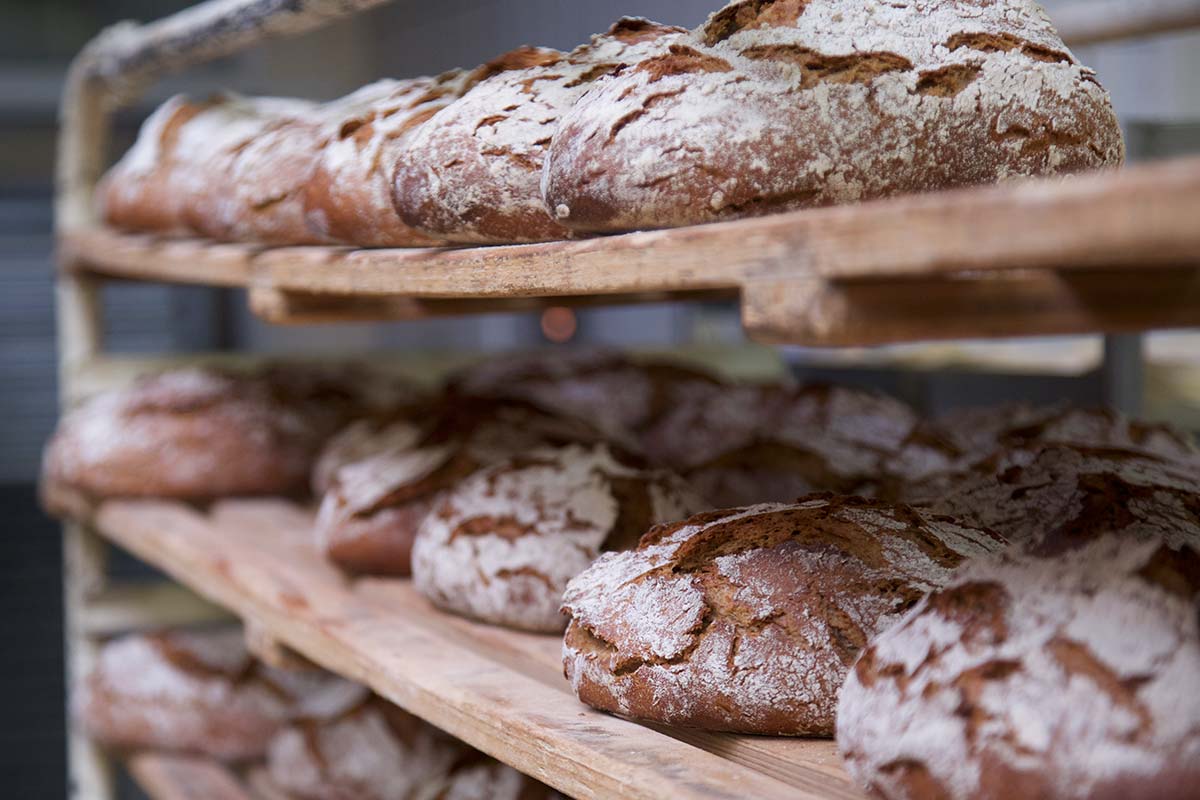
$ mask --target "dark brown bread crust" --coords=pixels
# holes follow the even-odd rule
[[[487,243],[555,240],[571,236],[542,207],[540,185],[543,160],[559,119],[598,78],[659,49],[657,43],[683,34],[683,30],[629,17],[616,23],[611,30],[568,54],[551,51],[531,51],[522,59],[508,59],[504,70],[492,75],[438,114],[400,150],[395,177],[395,203],[404,222],[432,236],[458,242]]]
[[[635,552],[606,554],[567,586],[563,609],[572,616],[564,641],[564,671],[582,702],[607,711],[658,722],[747,733],[825,735],[832,733],[836,695],[844,674],[865,642],[931,589],[943,584],[964,557],[996,551],[1004,541],[987,531],[920,514],[907,507],[862,499],[814,496],[792,506],[772,505],[710,512],[648,532]]]
[[[898,623],[872,640],[846,679],[838,706],[838,745],[852,774],[876,797],[996,800],[1013,796],[1070,800],[1101,797],[1148,798],[1194,795],[1195,784],[1182,791],[1177,781],[1194,775],[1200,751],[1200,632],[1200,554],[1189,548],[1174,551],[1164,544],[1116,535],[1095,539],[1062,556],[1047,559],[1012,553],[964,565],[948,586],[929,595]]]
[[[547,156],[543,181],[544,207],[561,224],[577,232],[609,232],[683,225],[983,183],[1024,175],[1058,174],[1121,164],[1124,144],[1108,98],[1090,70],[1079,67],[1033,0],[842,3],[838,0],[737,0],[712,16],[707,25],[658,54],[601,81],[563,117]]]

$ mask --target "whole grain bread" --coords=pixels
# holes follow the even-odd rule
[[[437,606],[479,620],[531,631],[559,633],[567,623],[559,610],[567,582],[588,567],[604,551],[628,549],[653,525],[686,518],[708,506],[677,476],[616,456],[607,444],[532,450],[485,468],[442,495],[421,526],[412,552],[414,586]]]
[[[562,226],[583,233],[667,227],[1005,180],[1022,176],[1067,173],[1121,164],[1125,150],[1110,100],[1091,72],[1077,63],[1035,0],[867,0],[734,0],[687,37],[673,40],[667,49],[602,79],[562,117],[544,162],[543,197],[547,212]]]
[[[916,414],[904,403],[882,394],[850,388],[816,384],[801,387],[774,385],[693,386],[641,433],[646,453],[679,473],[716,506],[733,506],[764,502],[786,502],[815,490],[868,495],[877,492],[889,461],[917,423]]]
[[[860,648],[928,592],[943,585],[963,559],[996,551],[1004,541],[990,532],[880,501],[817,495],[793,505],[764,505],[708,513],[648,531],[635,551],[606,554],[568,584],[562,607],[572,617],[564,639],[564,671],[582,702],[609,712],[656,722],[747,733],[829,735],[833,730],[837,690]]]
[[[219,628],[126,635],[101,647],[95,666],[81,685],[75,712],[89,734],[106,745],[122,749],[152,749],[197,753],[228,761],[241,761],[262,756],[275,733],[311,702],[355,695],[354,686],[323,672],[290,673],[255,663],[245,648],[241,628]]]
[[[487,243],[540,241],[566,238],[570,233],[544,212],[540,188],[543,159],[557,128],[558,121],[598,78],[665,48],[666,42],[685,33],[681,30],[640,19],[624,18],[606,32],[568,54],[547,50],[529,50],[523,60],[510,58],[508,68],[483,81],[431,119],[398,153],[395,180],[395,206],[406,223],[426,234],[457,242]]]
[[[1157,541],[1132,539],[1118,534],[1098,538],[1054,559],[1012,553],[964,564],[947,586],[928,595],[899,622],[870,641],[845,681],[838,706],[837,740],[850,772],[876,797],[990,800],[994,798],[1183,798],[1194,792],[1200,744],[1200,555],[1192,548],[1172,549]]]

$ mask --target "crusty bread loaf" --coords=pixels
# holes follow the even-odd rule
[[[1054,444],[1038,448],[1007,450],[977,466],[975,474],[930,505],[935,511],[968,519],[991,528],[1026,547],[1043,553],[1057,552],[1104,532],[1118,531],[1131,538],[1160,537],[1176,548],[1186,543],[1200,549],[1200,461],[1177,461],[1143,452],[1098,446]]]
[[[553,449],[535,449],[481,470],[443,495],[425,518],[412,549],[414,586],[437,606],[479,620],[537,632],[560,633],[567,622],[559,611],[567,582],[590,565],[602,551],[629,549],[653,525],[685,518],[708,507],[683,481],[668,472],[649,470],[632,459],[616,457],[608,444],[574,445]]]
[[[523,68],[510,68],[484,81],[435,116],[399,151],[395,179],[395,205],[404,221],[423,232],[452,241],[482,243],[539,241],[565,238],[570,233],[547,215],[542,205],[540,187],[543,159],[560,118],[598,78],[665,48],[665,42],[683,34],[683,30],[628,17],[616,23],[611,30],[566,55],[555,51],[530,51]]]
[[[565,673],[582,701],[599,709],[657,722],[752,733],[829,735],[833,730],[836,696],[844,675],[868,638],[886,627],[927,592],[942,585],[964,558],[996,551],[1004,542],[993,534],[900,506],[859,498],[810,497],[794,505],[766,505],[701,514],[686,521],[650,530],[635,551],[606,554],[567,586],[563,608],[572,616],[564,641]]]
[[[562,119],[544,162],[543,193],[546,209],[560,224],[575,231],[600,232],[675,226],[1037,175],[1065,173],[1121,164],[1124,145],[1110,101],[1090,70],[1078,65],[1035,0],[735,0],[668,51],[600,80]]]
[[[1059,558],[1043,559],[1012,554],[965,564],[946,587],[932,593],[896,624],[871,641],[845,680],[838,708],[837,739],[848,768],[874,796],[893,799],[989,800],[1003,798],[1154,798],[1195,796],[1200,750],[1200,558],[1194,549],[1172,550],[1159,543],[1114,535],[1099,538]]]
[[[617,436],[642,431],[695,391],[702,391],[722,383],[716,376],[699,368],[668,359],[631,359],[617,352],[598,349],[579,349],[566,351],[537,351],[487,359],[452,376],[448,382],[449,391],[471,395],[520,398],[591,421]]]
[[[402,222],[393,204],[391,181],[397,151],[416,129],[464,91],[469,75],[456,70],[437,77],[377,82],[350,96],[332,122],[327,140],[303,193],[304,213],[309,229],[330,240],[365,246],[411,247],[435,245],[437,240],[421,235]]]
[[[307,703],[353,696],[353,685],[325,673],[288,673],[255,663],[246,650],[240,628],[226,628],[126,636],[102,646],[95,666],[81,686],[76,712],[89,734],[107,745],[124,749],[142,748],[194,752],[234,762],[264,755],[271,737]]]
[[[564,800],[564,796],[550,788],[506,765],[475,752],[457,765],[440,785],[430,786],[430,791],[413,800]]]
[[[416,396],[416,391],[407,383],[356,368],[281,365],[250,374],[206,368],[182,369],[141,378],[129,386],[94,396],[63,416],[44,453],[41,494],[48,509],[55,513],[77,513],[73,495],[94,499],[116,496],[139,497],[147,496],[202,500],[231,495],[304,493],[314,459],[325,439],[353,418]]]
[[[267,763],[271,781],[293,797],[305,800],[411,800],[420,796],[423,790],[444,780],[452,767],[468,750],[464,745],[381,698],[372,696],[349,708],[331,709],[295,722],[276,736],[270,744]]]
[[[886,464],[916,424],[916,414],[902,402],[880,394],[849,388],[814,384],[802,387],[753,385],[694,387],[642,434],[643,446],[649,455],[680,473],[705,497],[719,507],[776,501],[787,502],[812,491],[867,494],[875,493]]]
[[[433,411],[420,423],[407,418],[384,424],[365,422],[334,444],[356,454],[353,460],[338,468],[321,503],[315,526],[318,545],[335,563],[350,571],[371,574],[407,575],[410,571],[410,552],[418,527],[439,494],[484,466],[540,446],[601,442],[607,438],[599,429],[583,421],[555,414],[521,401],[455,396]],[[358,436],[358,445],[346,440]]]
[[[1034,408],[1024,403],[960,410],[917,425],[888,464],[888,485],[885,492],[890,498],[916,504],[932,503],[970,476],[972,468],[1004,449],[1031,449],[1043,444],[1057,443],[1099,447],[1113,447],[1175,460],[1199,460],[1200,453],[1188,435],[1164,424],[1146,423],[1128,419],[1113,410],[1075,408],[1062,403]]]

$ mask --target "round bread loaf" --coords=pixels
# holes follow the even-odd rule
[[[567,622],[559,611],[567,582],[590,565],[602,551],[630,549],[651,526],[687,517],[707,507],[682,480],[667,472],[648,470],[629,459],[618,458],[606,444],[533,450],[483,469],[444,494],[422,524],[413,551],[414,586],[440,608],[480,620],[526,630],[558,634]]]
[[[915,412],[899,401],[883,395],[850,388],[815,385],[801,387],[740,385],[696,387],[643,432],[643,448],[658,461],[676,470],[716,506],[733,506],[775,501],[790,501],[809,492],[826,490],[846,494],[871,494],[876,491],[886,464],[917,423]]]
[[[1078,65],[1035,0],[873,0],[848,4],[842,0],[735,0],[690,36],[673,39],[667,52],[649,55],[631,67],[604,77],[562,117],[545,160],[543,195],[546,208],[560,224],[574,231],[607,232],[676,226],[1004,180],[1019,176],[1065,173],[1121,164],[1125,150],[1110,100],[1091,71]]]
[[[267,763],[271,782],[293,797],[305,800],[412,800],[445,780],[451,768],[468,750],[466,746],[381,698],[371,696],[349,708],[331,709],[295,722],[278,734],[270,744]]]
[[[1200,761],[1200,556],[1192,549],[1172,550],[1159,542],[1113,535],[1101,537],[1064,556],[1046,559],[1012,553],[965,564],[948,585],[925,598],[901,620],[871,641],[846,679],[838,707],[837,740],[850,771],[874,796],[886,798],[933,798],[985,800],[992,798],[1153,798],[1194,796]]]
[[[129,635],[105,644],[100,650],[95,667],[81,685],[76,713],[90,735],[107,745],[123,749],[154,749],[193,752],[232,762],[263,756],[271,738],[303,704],[349,694],[350,683],[324,673],[289,673],[255,663],[246,650],[240,628]]]
[[[398,155],[395,179],[395,206],[406,223],[428,234],[455,242],[495,243],[562,239],[570,234],[543,209],[540,187],[543,159],[560,118],[599,77],[665,48],[664,42],[685,32],[641,19],[624,18],[606,32],[568,54],[545,50],[529,50],[524,59],[510,59],[510,68],[482,82],[432,118],[429,124],[413,135]]]
[[[1130,538],[1161,537],[1175,547],[1188,543],[1200,548],[1200,473],[1197,462],[1177,461],[1129,450],[1061,444],[1054,444],[1030,450],[1020,449],[1005,451],[979,465],[975,475],[930,505],[936,512],[954,515],[994,529],[1013,541],[1042,553],[1056,552],[1104,532],[1119,531]]]
[[[431,79],[423,77],[399,81],[379,81],[352,94],[332,122],[327,143],[322,148],[314,170],[303,191],[304,214],[309,228],[324,238],[362,246],[412,247],[432,246],[438,241],[422,235],[400,221],[392,200],[391,177],[397,151],[416,129],[465,90],[467,74],[456,70]]]
[[[635,551],[606,554],[567,585],[563,609],[572,616],[564,640],[564,670],[580,700],[599,709],[656,722],[749,733],[825,736],[833,732],[836,697],[845,673],[869,637],[886,628],[925,593],[944,584],[962,559],[995,551],[1004,543],[995,534],[880,501],[815,495],[794,505],[765,505],[702,514],[683,522],[651,529]]]
[[[605,440],[604,434],[585,422],[555,414],[523,401],[454,397],[430,414],[431,419],[419,423],[404,419],[385,424],[362,422],[333,443],[341,451],[354,452],[353,459],[336,468],[320,507],[315,526],[318,546],[338,565],[350,571],[367,574],[406,575],[410,573],[412,544],[422,521],[441,493],[482,467],[540,446],[554,446],[575,442],[592,443]],[[329,461],[344,457],[333,453]]]
[[[1063,403],[1042,407],[1013,404],[956,411],[935,420],[918,424],[888,464],[887,496],[914,504],[932,503],[969,477],[973,468],[1001,450],[1015,448],[1029,449],[1055,443],[1118,448],[1179,461],[1200,460],[1200,455],[1189,436],[1166,425],[1133,421],[1112,410],[1074,408]]]
[[[486,360],[453,376],[448,383],[450,391],[471,395],[516,397],[587,420],[617,434],[644,430],[692,393],[721,385],[720,379],[706,371],[680,362],[663,359],[631,359],[612,351],[584,349],[580,350],[533,352]]]
[[[496,760],[485,757],[481,752],[468,755],[447,777],[441,784],[432,786],[414,800],[563,800],[563,796],[549,787]]]
[[[93,498],[116,496],[146,496],[204,499],[225,495],[291,493],[302,489],[322,434],[301,410],[277,398],[266,380],[203,369],[188,369],[142,378],[127,388],[98,395],[64,415],[46,450],[43,465],[43,496],[51,511],[73,510],[58,500],[74,491]]]

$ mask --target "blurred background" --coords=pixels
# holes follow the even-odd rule
[[[0,733],[0,784],[11,798],[64,796],[60,574],[58,527],[37,511],[34,488],[41,446],[55,423],[57,400],[52,268],[52,183],[57,107],[64,74],[73,55],[102,28],[122,19],[151,20],[190,4],[181,0],[0,0],[0,513],[9,521],[5,555],[0,564],[0,705],[8,714]],[[616,0],[604,4],[563,0],[443,0],[435,4],[401,0],[301,38],[271,42],[255,50],[164,81],[121,118],[113,158],[131,142],[142,119],[155,105],[177,90],[200,95],[225,87],[247,93],[332,98],[383,76],[400,77],[473,65],[524,42],[569,49],[625,13],[693,27],[720,3],[715,0]],[[228,290],[131,284],[105,289],[110,349],[146,353],[237,350],[323,354],[399,351],[502,350],[567,342],[650,348],[701,346],[726,350],[744,345],[735,307],[723,304],[659,305],[479,317],[404,324],[271,328],[250,317],[241,294]],[[873,385],[898,394],[927,412],[1012,398],[1112,404],[1128,412],[1200,429],[1200,335],[1178,332],[1151,335],[948,343],[834,352],[784,348],[776,353],[737,349],[737,358],[757,363],[781,357],[798,376]],[[1075,50],[1080,60],[1096,69],[1112,96],[1126,133],[1131,162],[1200,151],[1200,31]],[[1050,16],[1063,2],[1048,1]]]

